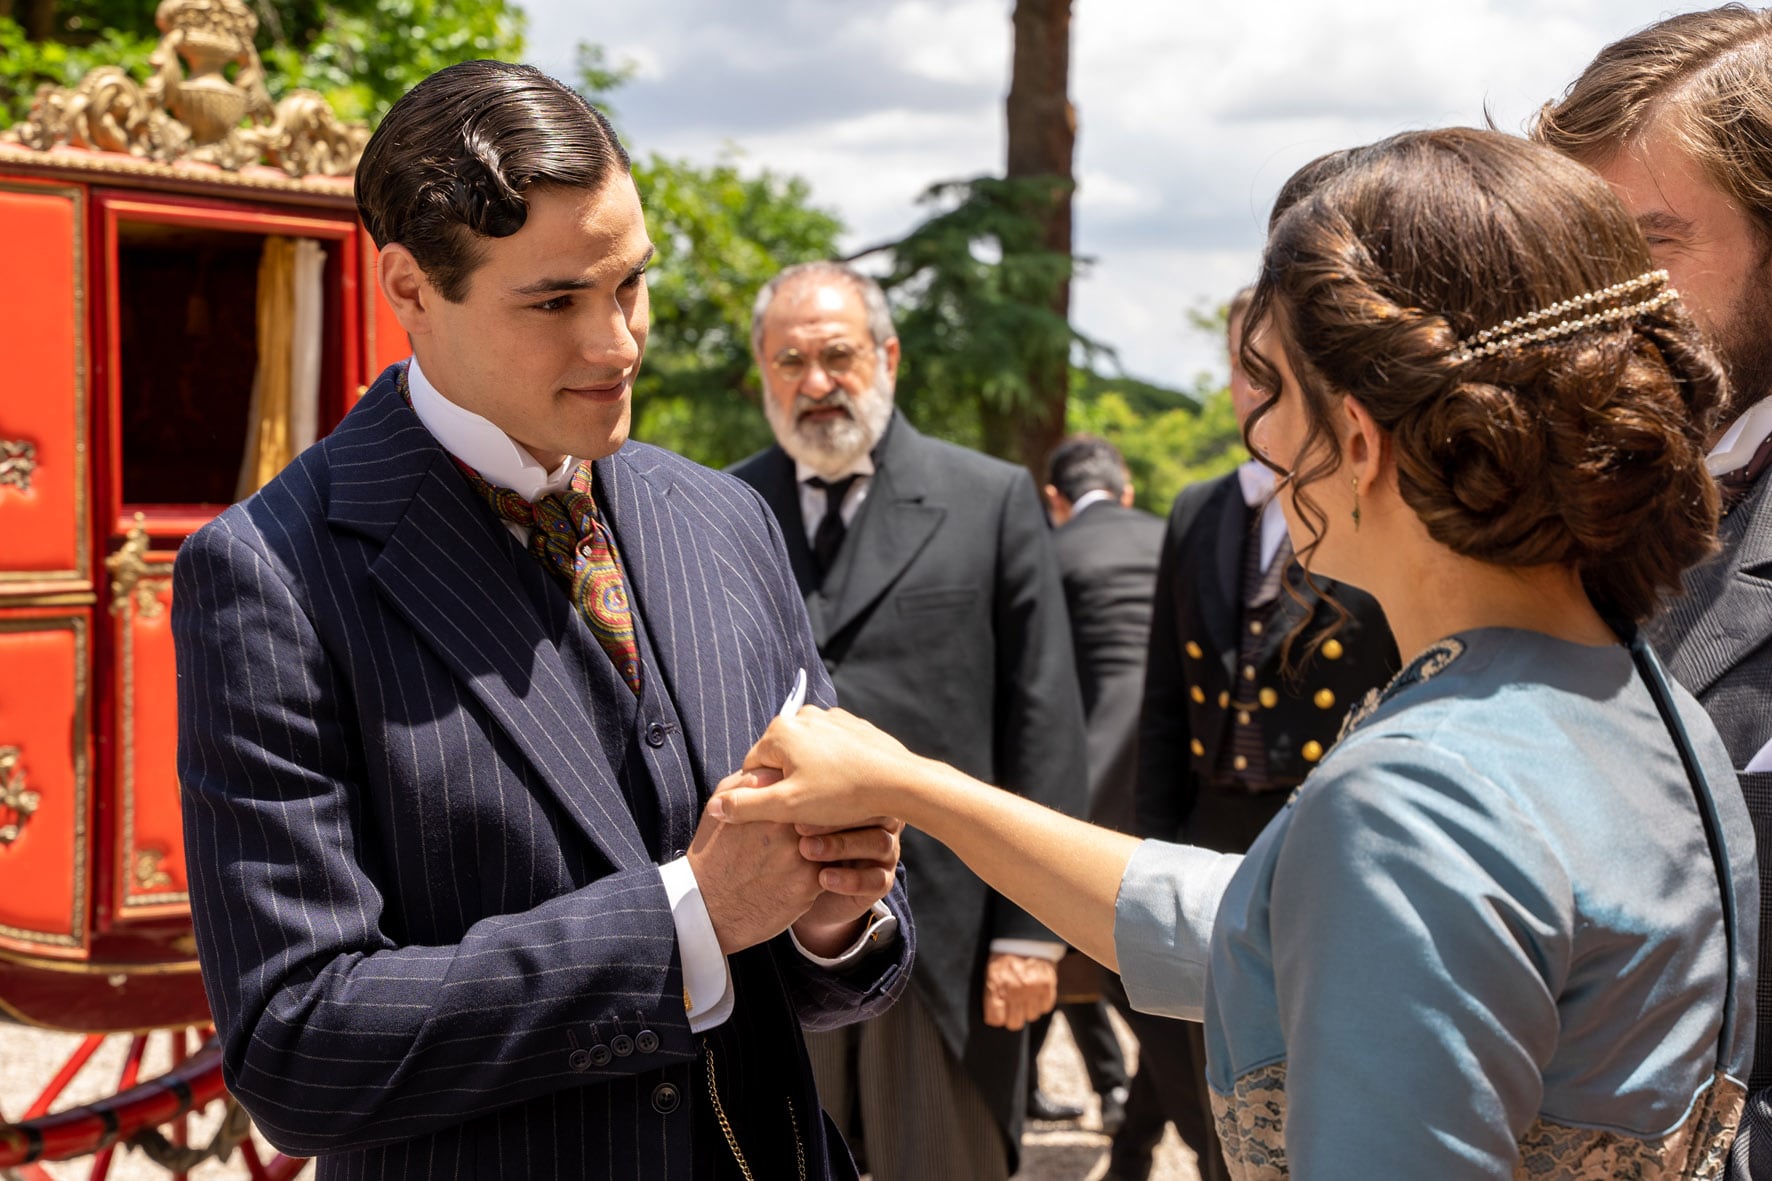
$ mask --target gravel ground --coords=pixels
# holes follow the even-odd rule
[[[1017,1175],[1018,1181],[1084,1181],[1105,1166],[1107,1138],[1098,1132],[1098,1113],[1081,1062],[1061,1015],[1057,1018],[1040,1061],[1042,1084],[1053,1097],[1091,1106],[1081,1125],[1035,1124],[1023,1139],[1023,1169]],[[80,1041],[78,1036],[0,1025],[0,1116],[19,1117]],[[114,1036],[82,1071],[57,1108],[87,1101],[115,1091],[127,1048],[127,1038]],[[1160,1149],[1149,1181],[1198,1181],[1191,1154],[1170,1130]],[[123,1149],[114,1159],[109,1177],[115,1181],[167,1181],[168,1176],[134,1149]],[[237,1160],[227,1165],[210,1162],[191,1172],[192,1181],[232,1181],[248,1177],[244,1165]],[[151,1038],[141,1077],[151,1077],[167,1068],[170,1052],[165,1037]],[[44,1166],[56,1181],[85,1180],[91,1167],[91,1159]],[[193,1142],[205,1142],[219,1119],[219,1106],[193,1127]],[[1136,1052],[1135,1043],[1116,1017],[1116,1026],[1130,1055]],[[300,1175],[312,1178],[311,1166]]]

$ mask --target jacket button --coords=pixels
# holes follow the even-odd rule
[[[645,739],[648,744],[655,748],[661,747],[665,744],[667,732],[665,727],[661,723],[653,722],[647,727]]]
[[[677,1087],[669,1082],[657,1084],[651,1095],[651,1104],[656,1113],[668,1115],[677,1110],[681,1103],[681,1095]]]
[[[610,1049],[607,1045],[599,1044],[586,1051],[592,1066],[599,1067],[607,1066],[612,1060],[613,1056]]]
[[[634,1040],[626,1035],[617,1035],[610,1040],[609,1048],[616,1057],[628,1057],[634,1052]]]
[[[588,1051],[581,1049],[572,1052],[569,1056],[569,1068],[575,1072],[585,1072],[591,1067],[591,1055]]]
[[[657,1051],[660,1045],[660,1040],[655,1032],[649,1029],[643,1029],[635,1036],[634,1043],[637,1050],[643,1054],[651,1054]]]

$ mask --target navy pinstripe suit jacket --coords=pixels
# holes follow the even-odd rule
[[[228,510],[184,545],[175,568],[174,624],[179,666],[179,759],[195,927],[230,1087],[280,1149],[322,1156],[322,1176],[504,1176],[686,1179],[708,1175],[715,1145],[696,1144],[690,1110],[701,1095],[700,1038],[687,1027],[674,927],[658,872],[587,714],[520,578],[526,557],[401,398],[390,369],[337,429],[253,498]],[[802,666],[820,704],[833,701],[773,516],[744,484],[657,449],[633,443],[596,465],[599,493],[657,664],[644,674],[670,691],[684,734],[648,757],[662,806],[694,810],[761,732]],[[888,900],[907,935],[897,955],[877,954],[842,976],[815,968],[781,939],[732,957],[737,1006],[728,1024],[774,1049],[723,1087],[790,1091],[815,1177],[855,1175],[841,1143],[826,1143],[800,1034],[883,1012],[905,985],[914,944],[901,886]],[[576,1053],[613,1043],[628,1053]]]

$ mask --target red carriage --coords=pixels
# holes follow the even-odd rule
[[[218,1055],[194,1035],[208,1020],[191,930],[175,762],[175,668],[168,619],[171,563],[182,541],[228,504],[257,488],[317,434],[333,426],[377,370],[406,353],[406,340],[375,292],[374,248],[356,220],[348,180],[365,132],[339,123],[319,96],[301,92],[271,106],[251,48],[252,15],[238,0],[165,0],[159,14],[165,37],[146,83],[113,69],[96,70],[76,88],[41,92],[30,118],[0,139],[0,586],[0,1062],[11,1023],[89,1034],[28,1110],[0,1112],[0,1176],[46,1177],[38,1162],[93,1155],[92,1176],[103,1177],[118,1142],[140,1143],[176,1174],[201,1154],[182,1148],[185,1113],[225,1098]],[[61,1090],[108,1034],[131,1038],[115,1096],[69,1111],[54,1110]],[[169,1073],[140,1077],[148,1037],[174,1038]],[[252,1176],[291,1176],[302,1162],[261,1157],[243,1143]],[[214,1150],[240,1145],[245,1119],[230,1112]]]

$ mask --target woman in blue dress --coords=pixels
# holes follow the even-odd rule
[[[1712,545],[1718,503],[1702,457],[1723,380],[1631,219],[1599,179],[1553,153],[1493,132],[1450,130],[1407,134],[1318,163],[1287,194],[1271,228],[1244,358],[1270,398],[1249,429],[1253,449],[1281,472],[1282,509],[1306,570],[1365,588],[1381,602],[1408,666],[1351,715],[1342,738],[1243,860],[1096,830],[927,761],[847,714],[811,711],[776,723],[710,809],[728,820],[796,820],[809,859],[841,862],[843,837],[818,828],[889,814],[928,831],[1068,941],[1120,971],[1135,1005],[1205,1021],[1209,1075],[1228,1163],[1236,1178],[1720,1178],[1743,1099],[1752,1040],[1757,893],[1751,829],[1726,751],[1695,701],[1667,681],[1635,629]]]

